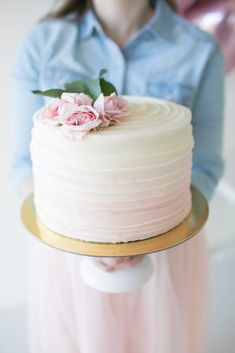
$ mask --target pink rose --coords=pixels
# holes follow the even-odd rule
[[[99,118],[99,113],[94,109],[91,106],[87,105],[75,106],[71,104],[67,104],[63,106],[61,112],[61,116],[63,116],[63,119],[61,119],[65,136],[71,138],[69,139],[78,140],[85,136],[90,130],[97,127],[101,124],[101,120]]]
[[[39,111],[40,113],[39,117],[43,122],[48,124],[49,125],[60,125],[60,111],[62,107],[64,104],[65,103],[58,98],[54,98],[46,107],[44,107]]]
[[[66,102],[80,106],[81,105],[92,105],[93,101],[93,99],[87,95],[82,93],[68,93],[66,92],[61,95],[61,99]]]
[[[78,140],[85,136],[89,131],[98,127],[101,128],[108,126],[114,122],[118,121],[118,118],[124,115],[128,112],[128,102],[123,98],[118,96],[114,93],[109,96],[105,96],[101,93],[94,103],[92,98],[82,93],[66,93],[66,92],[61,95],[61,99],[57,98],[52,100],[48,105],[39,111],[39,119],[44,123],[49,125],[60,126],[67,137],[74,140]]]
[[[128,110],[128,102],[123,98],[119,96],[118,96],[114,93],[113,93],[109,96],[105,96],[101,93],[99,96],[96,100],[93,105],[96,110],[100,113],[103,123],[107,125],[103,125],[105,126],[109,125],[108,124],[108,121],[118,121],[118,118],[122,116],[127,114]]]

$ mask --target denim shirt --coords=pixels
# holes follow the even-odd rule
[[[120,49],[117,44],[107,36],[91,10],[86,13],[80,22],[76,21],[72,15],[59,19],[46,20],[35,25],[27,34],[18,49],[13,68],[12,117],[13,172],[11,177],[18,188],[31,176],[31,164],[29,152],[33,113],[45,103],[47,99],[32,94],[30,90],[63,87],[63,83],[84,78],[96,78],[101,68],[106,68],[108,72],[106,79],[112,82],[116,87],[119,94],[158,97],[185,105],[192,110],[192,120],[195,143],[193,154],[193,164],[192,183],[200,189],[208,199],[212,197],[215,187],[223,172],[222,145],[223,128],[224,88],[224,72],[223,57],[216,41],[208,34],[203,32],[181,17],[173,12],[164,0],[158,0],[154,15],[149,22],[131,37],[125,47]]]

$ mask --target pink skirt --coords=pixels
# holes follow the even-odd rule
[[[156,270],[147,284],[141,288],[129,293],[121,294],[107,294],[92,289],[83,282],[80,276],[80,265],[82,257],[53,249],[33,239],[31,243],[30,284],[28,307],[29,339],[30,353],[198,353],[204,352],[207,336],[208,296],[208,259],[205,241],[205,234],[201,233],[182,245],[171,249],[150,255],[153,260]]]

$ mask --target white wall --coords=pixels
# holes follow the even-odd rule
[[[26,30],[30,28],[34,22],[48,11],[53,1],[43,0],[39,1],[21,0],[22,1],[13,0],[13,1],[0,1],[0,25],[1,29],[0,34],[0,99],[1,112],[0,119],[0,160],[1,164],[0,173],[0,311],[6,307],[19,304],[25,300],[26,270],[27,272],[26,253],[26,247],[28,236],[22,227],[19,217],[19,199],[13,189],[9,179],[10,167],[10,144],[9,121],[10,87],[10,71],[12,60],[17,43],[22,37]]]
[[[9,308],[9,312],[14,307],[18,307],[25,301],[26,285],[26,275],[28,266],[26,253],[29,236],[24,230],[19,219],[19,211],[20,203],[19,199],[15,193],[9,180],[10,158],[9,115],[10,75],[10,68],[14,51],[17,43],[27,29],[39,18],[47,12],[53,2],[45,0],[37,1],[23,0],[19,1],[15,0],[6,2],[1,1],[0,8],[0,22],[1,26],[0,37],[0,93],[1,112],[0,121],[0,159],[1,163],[0,176],[0,287],[0,315]],[[228,99],[226,112],[225,147],[226,160],[229,161],[225,179],[226,183],[222,183],[211,206],[211,215],[208,227],[210,246],[211,249],[219,248],[223,243],[231,243],[235,238],[235,198],[234,194],[235,186],[235,166],[231,167],[235,157],[235,141],[234,137],[235,123],[234,115],[235,111],[234,103],[235,81],[235,72],[227,78],[226,89]],[[4,313],[3,317],[7,317]]]

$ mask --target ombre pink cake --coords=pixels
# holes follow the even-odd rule
[[[186,218],[191,209],[191,194],[190,190],[191,178],[193,139],[191,121],[191,112],[183,106],[167,101],[146,97],[132,97],[126,96],[125,99],[128,103],[128,112],[124,100],[119,107],[123,114],[121,118],[117,114],[114,122],[107,128],[99,128],[97,121],[102,119],[102,127],[106,125],[98,106],[93,105],[99,115],[89,110],[88,130],[82,132],[74,125],[70,130],[69,118],[64,128],[63,123],[44,123],[45,109],[35,113],[30,149],[33,166],[35,204],[38,217],[48,228],[60,234],[87,241],[118,243],[144,239],[161,234],[176,226]],[[53,111],[56,115],[57,108],[53,107]],[[78,130],[80,135],[77,139]]]

